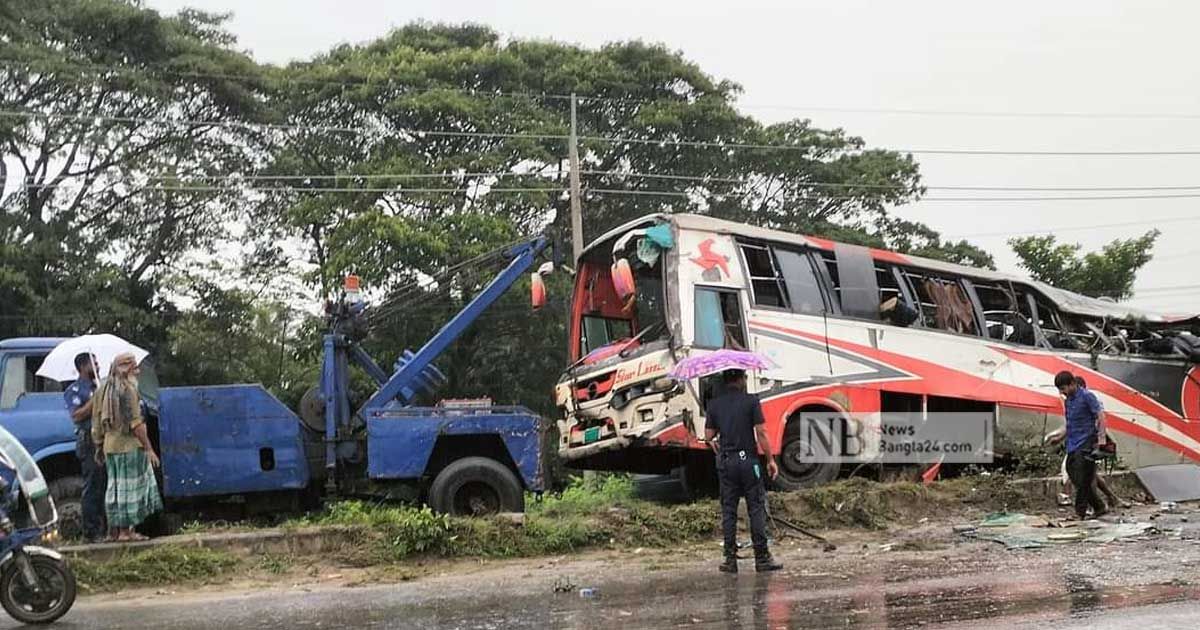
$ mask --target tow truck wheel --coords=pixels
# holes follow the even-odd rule
[[[482,457],[467,457],[451,463],[436,476],[429,492],[429,504],[435,511],[458,516],[479,516],[505,512],[522,512],[524,508],[524,495],[521,483],[511,470],[493,459]]]
[[[83,526],[81,497],[84,483],[82,478],[78,476],[69,476],[57,479],[49,483],[48,487],[55,504],[58,515],[58,530],[62,538],[69,540],[83,539]]]

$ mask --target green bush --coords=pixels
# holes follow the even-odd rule
[[[528,509],[531,513],[548,515],[563,515],[591,513],[611,507],[626,506],[636,501],[632,476],[623,474],[599,474],[589,477],[578,477],[572,480],[564,490],[556,495],[547,495],[540,501],[531,502]]]

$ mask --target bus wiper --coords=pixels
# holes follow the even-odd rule
[[[640,333],[625,343],[623,349],[617,354],[622,358],[626,358],[628,353],[632,348],[633,344],[638,342],[652,331],[665,326],[665,321],[661,321],[647,327]]]

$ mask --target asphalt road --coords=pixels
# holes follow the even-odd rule
[[[591,586],[599,589],[598,597],[581,597],[577,589],[554,594],[552,577],[543,571],[510,576],[494,570],[471,575],[392,585],[351,588],[283,589],[242,593],[219,592],[196,596],[154,596],[112,601],[97,596],[83,600],[55,627],[84,630],[105,628],[179,630],[362,628],[444,628],[467,629],[536,628],[829,628],[916,628],[945,627],[990,628],[1192,628],[1200,618],[1200,589],[1181,579],[1137,586],[1096,587],[1089,578],[1054,565],[999,571],[994,567],[939,567],[937,563],[902,563],[856,575],[810,571],[794,561],[787,571],[765,576],[747,571],[736,577],[719,575],[706,565],[668,571],[599,572]],[[0,622],[4,629],[18,626]]]

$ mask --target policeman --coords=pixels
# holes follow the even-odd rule
[[[729,573],[737,573],[737,510],[740,498],[745,497],[756,561],[755,568],[759,572],[780,570],[783,566],[774,560],[768,548],[766,533],[766,495],[760,451],[765,454],[766,473],[772,479],[779,473],[764,426],[764,416],[758,399],[746,392],[746,373],[742,370],[726,370],[722,376],[725,385],[723,393],[709,402],[706,409],[706,438],[716,454],[718,472],[720,480],[725,559],[719,570]]]
[[[92,424],[92,397],[96,387],[95,358],[87,352],[75,356],[74,363],[80,377],[64,391],[64,397],[67,408],[75,424],[76,440],[76,454],[79,461],[83,479],[81,502],[81,523],[83,538],[88,542],[98,542],[104,539],[106,530],[104,499],[107,479],[105,468],[96,461],[91,432]]]

